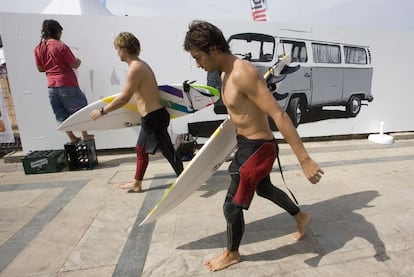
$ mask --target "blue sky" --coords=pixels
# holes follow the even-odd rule
[[[358,26],[370,28],[403,29],[414,30],[414,1],[409,0],[294,0],[267,0],[270,19],[270,21],[317,25],[333,25],[354,27]],[[239,20],[251,20],[249,0],[106,0],[106,7],[115,15],[170,17],[206,19]],[[41,13],[51,0],[0,0],[0,11],[7,12]]]

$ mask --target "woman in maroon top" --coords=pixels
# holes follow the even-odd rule
[[[80,66],[81,62],[79,58],[75,57],[69,47],[60,40],[62,34],[63,28],[57,21],[50,19],[43,22],[41,34],[41,40],[34,50],[35,60],[39,72],[45,72],[47,77],[49,98],[51,105],[57,121],[61,123],[71,115],[83,107],[87,105],[87,100],[84,94],[79,87],[76,75],[74,71]],[[71,142],[76,142],[80,140],[72,131],[66,131]],[[82,136],[83,140],[93,139],[94,136],[87,133],[87,131],[82,131]]]

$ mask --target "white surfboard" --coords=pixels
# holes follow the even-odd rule
[[[95,121],[91,120],[89,116],[91,111],[98,109],[112,102],[119,94],[117,94],[103,98],[86,106],[75,113],[65,120],[57,129],[61,131],[105,130],[131,127],[140,125],[141,119],[138,113],[134,97],[123,107],[111,112]],[[161,102],[167,109],[170,114],[172,119],[192,113],[207,107],[213,104],[219,99],[220,95],[215,88],[203,85],[186,83],[182,84],[168,85],[159,86],[159,91]]]
[[[214,172],[219,168],[231,151],[235,148],[237,143],[236,138],[236,130],[234,124],[227,118],[215,131],[208,140],[197,153],[195,157],[191,161],[184,169],[173,184],[167,189],[162,197],[157,204],[140,224],[141,225],[152,222],[172,209],[188,197],[213,175]]]
[[[237,145],[236,134],[236,128],[230,119],[226,119],[215,131],[191,161],[184,169],[182,173],[178,176],[176,180],[165,192],[162,197],[141,223],[140,226],[156,220],[177,206],[187,198],[211,177]],[[280,76],[280,72],[290,63],[291,59],[289,55],[286,55],[267,71],[264,76],[267,80],[271,75]]]

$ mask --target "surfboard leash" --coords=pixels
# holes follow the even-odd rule
[[[296,204],[299,205],[299,204],[297,200],[293,193],[288,187],[286,184],[284,176],[282,169],[280,160],[279,155],[277,155],[277,159],[279,168],[283,182],[285,187],[289,192]]]
[[[217,95],[207,93],[193,86],[190,86],[199,93],[204,96],[208,97],[212,98],[210,97],[214,97]]]

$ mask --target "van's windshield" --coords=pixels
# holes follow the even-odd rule
[[[232,53],[244,59],[254,62],[269,62],[273,60],[274,56],[275,44],[275,40],[273,36],[268,35],[252,33],[245,33],[241,34],[236,34],[231,36],[228,41],[231,49]]]

